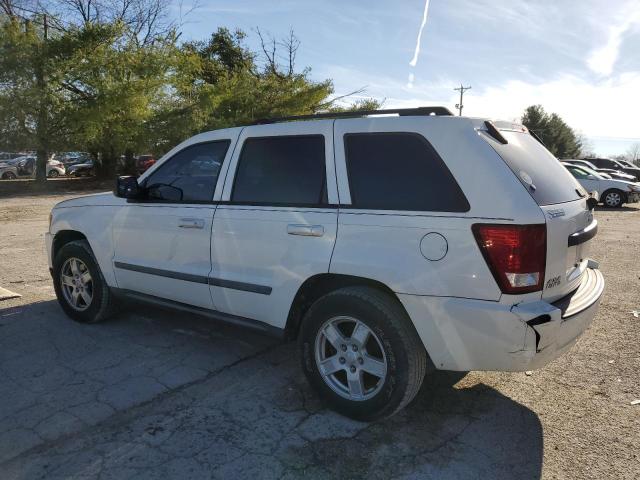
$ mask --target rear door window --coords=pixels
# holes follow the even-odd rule
[[[355,208],[385,210],[459,212],[467,212],[470,208],[469,203],[452,175],[436,151],[422,135],[409,132],[386,132],[382,133],[364,133],[348,134],[344,136],[345,154],[352,204]]]
[[[570,202],[586,196],[586,192],[561,163],[541,143],[528,133],[501,129],[500,132],[508,142],[507,144],[491,144],[532,196],[538,205],[542,206]]]
[[[253,138],[245,140],[240,156],[231,197],[231,201],[259,205],[310,206],[327,204],[324,135],[302,135],[300,136],[280,136]]]

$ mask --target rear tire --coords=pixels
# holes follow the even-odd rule
[[[17,178],[15,174],[12,172],[5,172],[2,177],[2,179],[9,180],[14,180]]]
[[[612,208],[617,208],[621,207],[624,202],[624,193],[621,191],[616,189],[612,189],[605,192],[602,197],[603,204],[607,207]]]
[[[303,371],[311,384],[325,402],[333,409],[344,415],[357,420],[370,421],[390,416],[406,406],[417,394],[424,378],[427,365],[427,353],[410,319],[398,301],[388,293],[369,287],[344,287],[320,298],[310,307],[303,320],[298,340],[299,353]]]
[[[59,172],[56,170],[51,170],[48,175],[49,178],[57,178],[59,176]]]
[[[55,256],[53,268],[53,280],[55,292],[61,307],[70,318],[81,323],[95,323],[105,320],[114,313],[113,296],[102,274],[89,245],[86,240],[77,240],[65,244]]]

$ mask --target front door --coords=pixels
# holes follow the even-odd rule
[[[338,199],[333,160],[332,120],[326,121],[290,124],[286,123],[244,128],[230,164],[221,202],[215,214],[211,244],[212,270],[210,281],[213,301],[219,311],[263,322],[279,328],[285,327],[289,309],[297,291],[306,279],[316,274],[327,273],[336,236]]]
[[[228,138],[210,138],[184,147],[154,168],[141,182],[147,193],[141,201],[130,202],[118,212],[114,222],[113,232],[115,249],[114,264],[117,283],[119,288],[133,291],[204,308],[213,308],[208,282],[208,276],[211,270],[210,251],[211,228],[215,210],[214,194],[224,160],[234,139]]]

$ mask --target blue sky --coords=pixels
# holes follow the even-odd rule
[[[310,66],[313,79],[333,78],[337,95],[365,87],[367,96],[384,99],[386,108],[426,105],[445,105],[452,109],[459,99],[453,89],[462,82],[473,87],[465,95],[463,114],[512,120],[518,118],[526,106],[540,102],[547,110],[557,112],[573,127],[587,138],[598,155],[624,153],[631,144],[640,140],[640,3],[636,0],[527,0],[430,0],[416,65],[411,66],[425,5],[425,0],[312,1],[308,0],[199,0],[197,9],[182,18],[183,39],[204,39],[219,26],[244,29],[248,34],[247,44],[254,49],[258,46],[255,26],[278,37],[285,36],[292,27],[301,42],[297,63],[299,67]],[[177,19],[191,7],[184,1],[181,8],[176,4],[173,11]]]

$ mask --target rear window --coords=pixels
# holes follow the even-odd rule
[[[538,205],[542,206],[570,202],[586,196],[586,192],[558,160],[538,141],[528,133],[505,130],[499,131],[509,143],[505,144],[491,144],[529,192]]]
[[[382,133],[367,133],[347,134],[344,138],[345,152],[352,203],[354,207],[364,209],[389,210],[456,212],[465,212],[469,210],[469,204],[454,178],[435,150],[424,137],[416,133],[404,132],[386,132]]]

